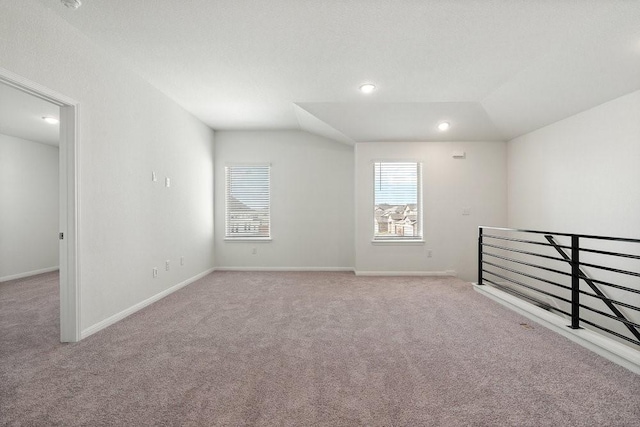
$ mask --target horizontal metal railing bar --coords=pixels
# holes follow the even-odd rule
[[[637,328],[640,328],[640,324],[635,323],[626,319],[613,315],[607,313],[589,306],[581,304],[579,304],[580,307],[590,311],[620,322],[626,325]]]
[[[549,292],[542,290],[530,285],[521,282],[517,280],[506,277],[496,273],[489,270],[483,269],[484,272],[488,273],[505,280],[514,284],[516,284],[551,297],[571,304],[570,300]]]
[[[492,266],[500,268],[529,278],[547,283],[556,286],[560,287],[567,290],[571,290],[570,286],[563,285],[555,282],[532,275],[513,269],[486,261],[483,261],[484,264],[492,265]]]
[[[640,272],[636,272],[625,270],[608,267],[596,265],[597,264],[586,263],[580,262],[579,265],[588,267],[595,268],[607,271],[615,272],[616,273],[628,275],[636,277],[640,277]]]
[[[600,284],[618,289],[634,293],[640,294],[640,289],[635,289],[620,285],[615,284],[605,281],[589,278],[582,275],[579,277],[584,280],[584,279],[588,279],[592,282]]]
[[[592,249],[584,248],[580,248],[580,251],[605,255],[622,257],[627,258],[640,260],[640,255],[637,255],[622,253],[608,251]]]
[[[483,251],[481,254],[491,256],[505,260],[532,267],[537,268],[555,273],[567,276],[571,276],[571,274],[569,273],[554,269],[537,265],[536,264],[528,263],[511,258],[502,256],[495,254]]]
[[[501,246],[497,245],[487,244],[489,243],[483,243],[482,246],[485,246],[503,250],[511,252],[521,253],[522,254],[535,256],[548,259],[565,263],[567,263],[567,261],[563,259],[547,255],[540,254],[532,252],[514,249]]]
[[[637,345],[640,345],[640,341],[630,338],[622,334],[613,331],[609,329],[582,318],[579,318],[581,322],[592,326],[596,328],[611,334],[629,342],[633,343]]]
[[[632,259],[640,259],[640,256],[628,254],[607,251],[591,249],[583,248],[578,248],[579,251],[608,255],[613,256],[617,256]],[[549,235],[545,235],[545,237],[562,257],[567,261],[570,262],[570,258],[561,248],[572,250],[574,248],[561,245],[557,243],[553,237]],[[600,267],[582,262],[580,265],[590,265],[597,268],[608,269],[608,267]],[[633,275],[637,273],[632,272],[629,272],[629,274]],[[622,273],[624,270],[618,271]]]
[[[535,264],[526,263],[510,258],[483,251],[482,254],[491,256],[525,265],[542,269],[567,276],[571,276],[571,273],[568,273],[557,270],[535,265]],[[581,275],[580,278],[584,280],[586,279],[596,283],[611,287],[622,290],[640,294],[640,289],[635,289],[620,285],[615,284],[605,281],[598,280]],[[550,257],[545,256],[540,254],[528,253],[524,251],[520,251],[520,253],[537,255],[545,258],[549,258],[560,261],[566,262],[567,261],[558,258]],[[483,246],[486,246],[504,250],[511,251],[510,249],[494,245],[486,244],[483,243]]]
[[[640,255],[636,255],[618,252],[607,251],[580,247],[578,251],[607,255],[612,256],[616,256],[634,259],[640,259]],[[555,249],[559,248],[571,250],[573,248],[569,245],[562,245],[557,243],[555,244],[551,244]],[[545,235],[545,237],[549,237],[553,238],[555,236]]]
[[[626,242],[633,243],[640,243],[640,239],[613,237],[593,235],[581,234],[577,234],[554,232],[533,230],[519,229],[506,228],[502,227],[480,226],[481,229],[486,230],[492,230],[509,231],[525,233],[540,234],[546,234],[560,236],[568,236],[566,237],[576,236],[581,238],[601,240],[614,241]]]
[[[640,255],[636,255],[630,254],[623,252],[619,252],[605,251],[601,249],[597,249],[583,248],[582,247],[577,249],[581,252],[587,252],[595,254],[614,256],[625,258],[636,259],[640,260]],[[548,244],[532,241],[534,240],[526,240],[512,239],[513,241],[525,243],[531,243],[546,246],[551,246],[555,248],[569,249],[570,250],[572,249],[570,245],[562,245],[558,243],[554,244]],[[508,238],[504,238],[504,240],[511,240]],[[553,235],[548,237],[554,237]]]
[[[548,309],[559,312],[565,315],[570,317],[570,313],[563,310],[542,302],[537,300],[531,296],[516,290],[499,284],[489,279],[484,278],[486,279],[482,280],[491,284],[499,289],[501,289],[505,292],[517,295],[525,299],[536,302],[537,304],[541,304]]]
[[[603,255],[620,257],[624,258],[640,260],[640,255],[637,255],[619,252],[615,252],[595,249],[585,248],[580,247],[579,250],[581,252],[585,252]],[[556,244],[558,245],[549,245],[555,248],[559,248],[571,250],[571,246]]]
[[[604,301],[608,301],[616,305],[637,311],[640,311],[640,307],[629,304],[622,302],[603,296],[591,293],[581,290],[579,290],[580,294],[599,299]]]
[[[523,243],[542,246],[566,249],[571,250],[572,248],[570,245],[552,244],[544,242],[540,242],[529,240],[512,238],[500,236],[491,235],[487,234],[483,234],[483,237],[515,242]],[[611,256],[615,256],[627,258],[640,260],[640,255],[636,255],[618,252],[607,251],[594,249],[584,248],[579,248],[580,251],[599,254]]]
[[[524,243],[542,246],[550,247],[554,247],[555,246],[549,243],[533,241],[529,240],[518,239],[491,235],[483,234],[483,237],[493,238],[496,239],[515,242]],[[558,247],[566,248],[567,249],[571,249],[571,247],[569,246],[564,246],[558,245]]]

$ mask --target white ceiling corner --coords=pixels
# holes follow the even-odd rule
[[[339,131],[334,127],[329,125],[297,104],[294,104],[293,107],[301,130],[328,138],[349,145],[354,145],[355,141]]]

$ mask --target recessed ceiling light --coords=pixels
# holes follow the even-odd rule
[[[59,122],[60,121],[56,118],[49,116],[45,116],[41,118],[49,124],[58,124]]]
[[[73,9],[78,9],[81,5],[81,1],[79,0],[61,0],[61,3],[67,7]]]
[[[450,127],[450,123],[448,122],[443,122],[438,125],[438,129],[441,131],[445,131],[449,129]]]
[[[372,92],[376,89],[376,86],[374,84],[368,83],[360,86],[360,88],[359,88],[363,93],[368,94]]]

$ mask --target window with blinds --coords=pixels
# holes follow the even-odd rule
[[[374,240],[422,240],[421,207],[420,195],[421,191],[421,164],[417,162],[374,162]]]
[[[270,239],[270,165],[234,165],[225,167],[226,213],[226,226],[225,239]]]

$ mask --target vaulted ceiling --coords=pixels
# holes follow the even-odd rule
[[[85,0],[78,10],[67,9],[58,0],[39,0],[103,48],[122,57],[148,81],[214,129],[303,129],[349,143],[363,141],[508,140],[640,88],[640,2],[636,0],[310,0],[183,0]],[[357,88],[368,81],[378,88],[367,96]],[[435,127],[442,121],[450,121],[451,129],[444,134]]]

